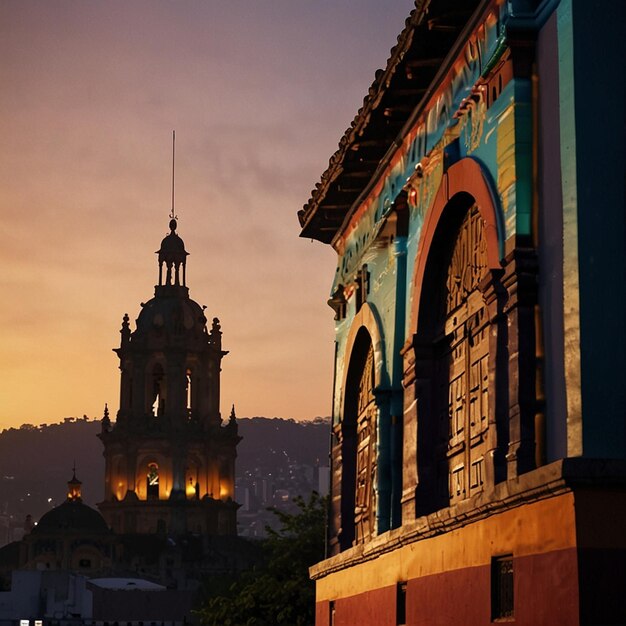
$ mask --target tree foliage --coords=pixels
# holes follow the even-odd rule
[[[314,623],[314,608],[315,604],[314,583],[309,579],[308,567],[324,558],[324,544],[326,500],[314,491],[307,503],[301,496],[293,499],[299,510],[294,514],[270,508],[280,521],[279,531],[267,527],[268,536],[263,545],[263,558],[259,565],[226,584],[224,579],[208,581],[204,605],[197,613],[204,626],[271,626],[275,625],[306,626]]]

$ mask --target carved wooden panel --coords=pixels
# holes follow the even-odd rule
[[[467,213],[460,228],[453,251],[447,277],[447,312],[452,313],[468,300],[470,294],[477,288],[480,281],[485,274],[487,267],[487,246],[483,231],[483,222],[478,209],[475,205]]]
[[[355,543],[361,543],[368,540],[374,532],[375,514],[375,496],[374,489],[376,470],[375,448],[376,432],[376,406],[374,402],[374,363],[372,346],[370,346],[363,369],[359,384],[357,431],[355,512]]]
[[[374,380],[373,378],[374,370],[373,349],[370,345],[359,383],[358,410],[359,417],[374,398],[373,391],[373,384]]]
[[[488,268],[486,244],[483,231],[483,221],[475,205],[466,214],[455,241],[446,278],[445,312],[441,311],[440,328],[441,345],[436,367],[439,427],[438,448],[441,453],[445,449],[448,497],[451,504],[469,497],[483,488],[485,474],[484,461],[486,452],[488,421],[488,396],[489,324],[483,298],[478,287]],[[442,479],[439,487],[444,487]]]

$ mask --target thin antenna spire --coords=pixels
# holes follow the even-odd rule
[[[169,217],[172,219],[176,219],[175,210],[175,130],[173,130],[172,147],[172,202],[171,213]]]

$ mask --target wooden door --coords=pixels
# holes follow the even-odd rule
[[[439,485],[440,493],[447,489],[450,504],[463,500],[482,490],[484,482],[488,423],[488,394],[489,326],[484,300],[478,285],[487,272],[487,256],[482,219],[477,207],[473,206],[466,213],[454,242],[446,275],[444,292],[440,297],[440,309],[436,347],[435,382],[438,408],[437,413],[438,427],[437,450]]]
[[[355,512],[355,543],[362,543],[369,540],[375,531],[375,492],[374,488],[376,471],[375,446],[376,436],[376,406],[374,400],[374,368],[373,349],[370,345],[365,361],[359,384],[357,428]]]

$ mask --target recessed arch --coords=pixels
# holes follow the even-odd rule
[[[146,479],[146,499],[159,499],[159,466],[155,461],[147,464]]]
[[[171,485],[171,465],[165,455],[149,452],[138,456],[135,468],[136,493],[140,500],[153,499],[167,499]],[[152,489],[148,488],[150,483],[149,476],[151,472],[151,466],[156,466],[157,474],[157,483],[152,485]]]
[[[496,302],[494,295],[502,271],[501,254],[502,246],[500,213],[487,178],[477,161],[467,158],[451,166],[445,174],[424,222],[414,266],[411,306],[405,364],[409,373],[406,379],[413,389],[408,398],[414,397],[416,401],[408,405],[409,448],[405,448],[405,462],[412,458],[415,469],[415,511],[417,515],[429,513],[479,493],[494,482],[494,458],[500,437],[496,434],[495,389],[496,374],[503,369],[500,384],[505,384],[506,368],[497,367],[498,351],[495,346],[505,337],[491,322],[499,305],[489,308],[485,293],[491,293],[490,302]]]
[[[167,394],[167,366],[164,358],[153,358],[148,363],[145,369],[146,402],[146,413],[151,414],[155,417],[163,417],[165,410],[165,405]]]
[[[185,473],[185,494],[188,499],[200,499],[201,492],[206,493],[206,468],[200,456],[196,454],[189,454],[186,460]]]
[[[345,353],[346,357],[343,362],[349,363],[356,343],[359,332],[364,328],[370,336],[374,353],[374,380],[377,387],[388,383],[388,378],[385,366],[384,351],[384,344],[380,328],[381,328],[378,316],[374,309],[369,303],[365,302],[355,316],[351,324],[346,341]],[[347,366],[343,371],[342,385],[341,389],[343,390],[341,410],[343,416],[343,401],[345,394],[348,372]]]
[[[436,233],[445,210],[451,200],[460,194],[470,195],[474,200],[483,220],[484,235],[486,240],[489,269],[501,269],[502,245],[503,245],[501,213],[497,206],[494,193],[482,168],[476,160],[468,157],[461,160],[449,167],[444,174],[435,198],[427,213],[421,233],[414,268],[411,290],[411,312],[409,318],[408,338],[410,339],[417,331],[418,320],[423,289],[424,276]]]
[[[356,543],[367,541],[376,531],[376,481],[377,473],[376,448],[378,421],[378,412],[375,400],[375,390],[388,382],[384,361],[384,345],[376,313],[368,303],[364,303],[353,321],[346,341],[345,358],[346,367],[343,373],[341,392],[341,421],[338,427],[342,458],[339,512],[341,520],[339,538],[340,549],[344,550]]]

